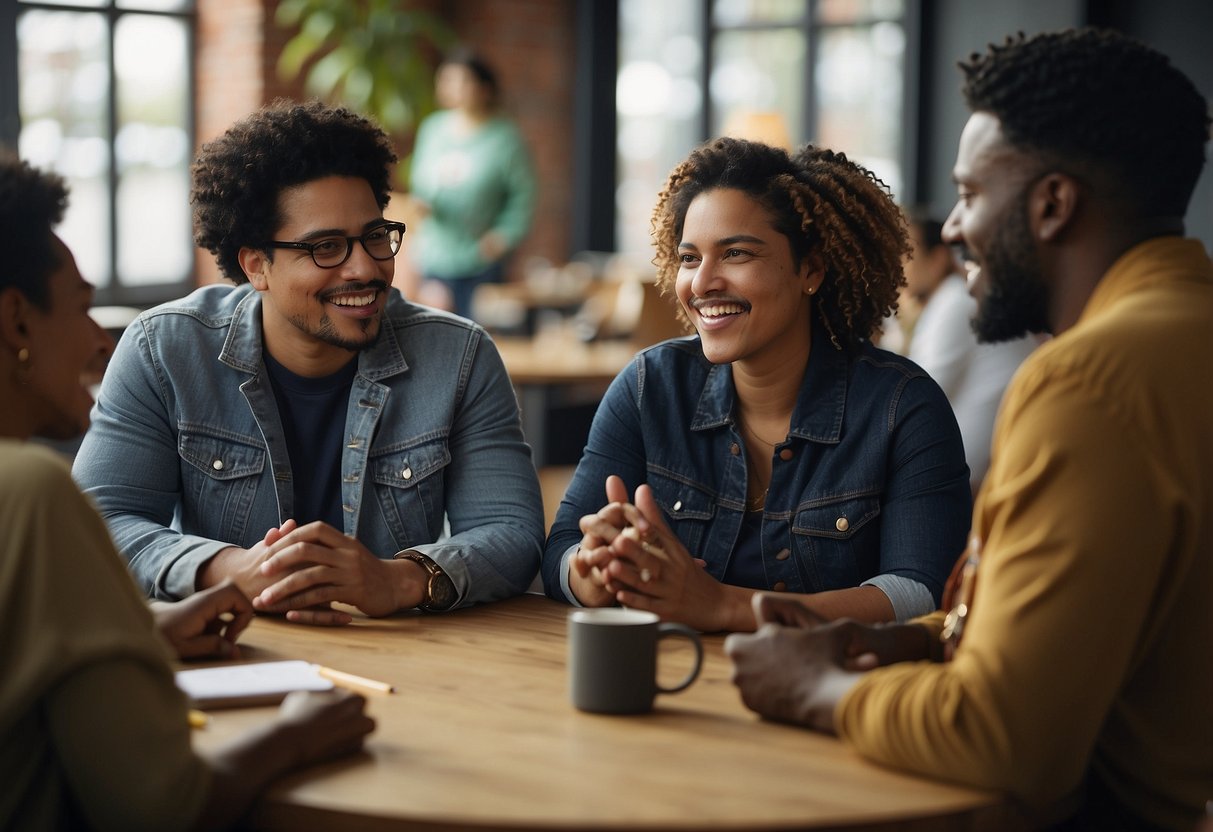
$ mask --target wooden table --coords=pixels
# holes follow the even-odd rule
[[[654,713],[629,717],[585,714],[569,705],[565,664],[567,607],[537,595],[441,615],[406,613],[328,631],[259,616],[241,641],[246,660],[303,658],[396,685],[397,694],[368,695],[368,708],[379,724],[362,755],[300,773],[280,782],[253,812],[252,828],[287,830],[630,830],[940,829],[998,828],[1007,810],[997,795],[908,777],[867,763],[835,739],[761,720],[745,709],[729,679],[730,663],[722,652],[722,636],[705,636],[705,664],[700,678],[683,694],[659,696]],[[262,708],[214,712],[210,725],[194,734],[198,746],[212,744],[273,713]],[[689,666],[690,649],[670,639],[662,660],[662,678],[669,684]]]

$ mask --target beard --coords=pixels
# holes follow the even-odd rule
[[[989,343],[1012,340],[1031,333],[1052,333],[1048,318],[1048,293],[1039,262],[1033,250],[1033,243],[1027,220],[1028,193],[1026,189],[1008,209],[1004,220],[988,246],[980,266],[985,277],[986,291],[978,303],[978,311],[972,323],[978,342]]]
[[[324,343],[354,352],[367,350],[374,346],[379,339],[382,327],[378,317],[359,322],[363,333],[362,337],[356,339],[342,335],[331,319],[327,315],[321,318],[319,327],[312,331],[312,335]]]

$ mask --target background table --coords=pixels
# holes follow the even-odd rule
[[[611,381],[634,357],[636,347],[623,341],[583,343],[571,337],[510,338],[494,339],[519,398],[524,436],[532,448],[536,469],[551,464],[573,464],[579,459],[593,413]],[[561,406],[585,406],[583,415],[570,425],[553,418],[553,412]],[[567,459],[553,452],[553,446],[564,446]],[[558,438],[554,433],[567,431],[576,435]]]
[[[567,703],[565,620],[569,608],[539,596],[524,597],[442,615],[401,614],[387,619],[358,619],[346,629],[309,628],[259,616],[241,641],[245,660],[302,658],[395,684],[397,694],[368,695],[370,713],[379,721],[364,754],[291,776],[277,785],[253,813],[253,828],[291,830],[624,830],[963,829],[1002,828],[1009,811],[997,795],[908,777],[867,763],[835,739],[760,720],[744,708],[730,680],[721,636],[705,636],[705,665],[699,680],[683,694],[659,696],[654,713],[628,717],[585,714]],[[271,709],[214,712],[209,727],[194,733],[197,745],[206,747],[270,715]],[[672,639],[662,656],[662,679],[672,683],[689,665],[691,649]]]

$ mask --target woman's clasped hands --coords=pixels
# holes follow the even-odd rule
[[[606,482],[607,504],[596,513],[583,516],[578,523],[584,537],[570,559],[569,586],[580,602],[587,606],[606,606],[616,603],[631,608],[655,612],[664,620],[678,621],[706,632],[731,628],[735,618],[734,607],[739,606],[743,615],[748,614],[750,591],[721,584],[704,571],[704,561],[693,557],[665,522],[651,489],[645,484],[636,489],[634,502],[629,502],[626,487],[619,476],[609,476]]]

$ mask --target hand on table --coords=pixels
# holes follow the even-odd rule
[[[229,580],[200,591],[180,601],[153,603],[152,609],[157,629],[171,645],[179,658],[234,658],[240,654],[236,642],[253,617],[253,606],[238,587]]]
[[[730,634],[723,647],[734,663],[732,678],[748,708],[768,718],[803,725],[828,733],[834,733],[834,711],[837,704],[867,670],[893,662],[929,658],[928,630],[918,625],[871,626],[844,619],[826,623],[795,601],[758,593],[753,600],[754,614],[760,628],[753,634]]]
[[[283,535],[267,548],[258,572],[270,583],[252,601],[259,612],[284,613],[289,621],[325,625],[349,624],[351,617],[346,613],[330,609],[328,605],[337,602],[353,605],[369,616],[382,616],[421,602],[424,592],[424,570],[412,561],[380,560],[357,540],[344,534],[325,523],[317,521]]]
[[[360,749],[366,736],[375,729],[375,721],[365,713],[366,700],[363,696],[349,691],[336,690],[329,692],[310,692],[298,691],[288,694],[280,706],[276,722],[287,733],[283,740],[291,747],[294,768],[346,755]]]

